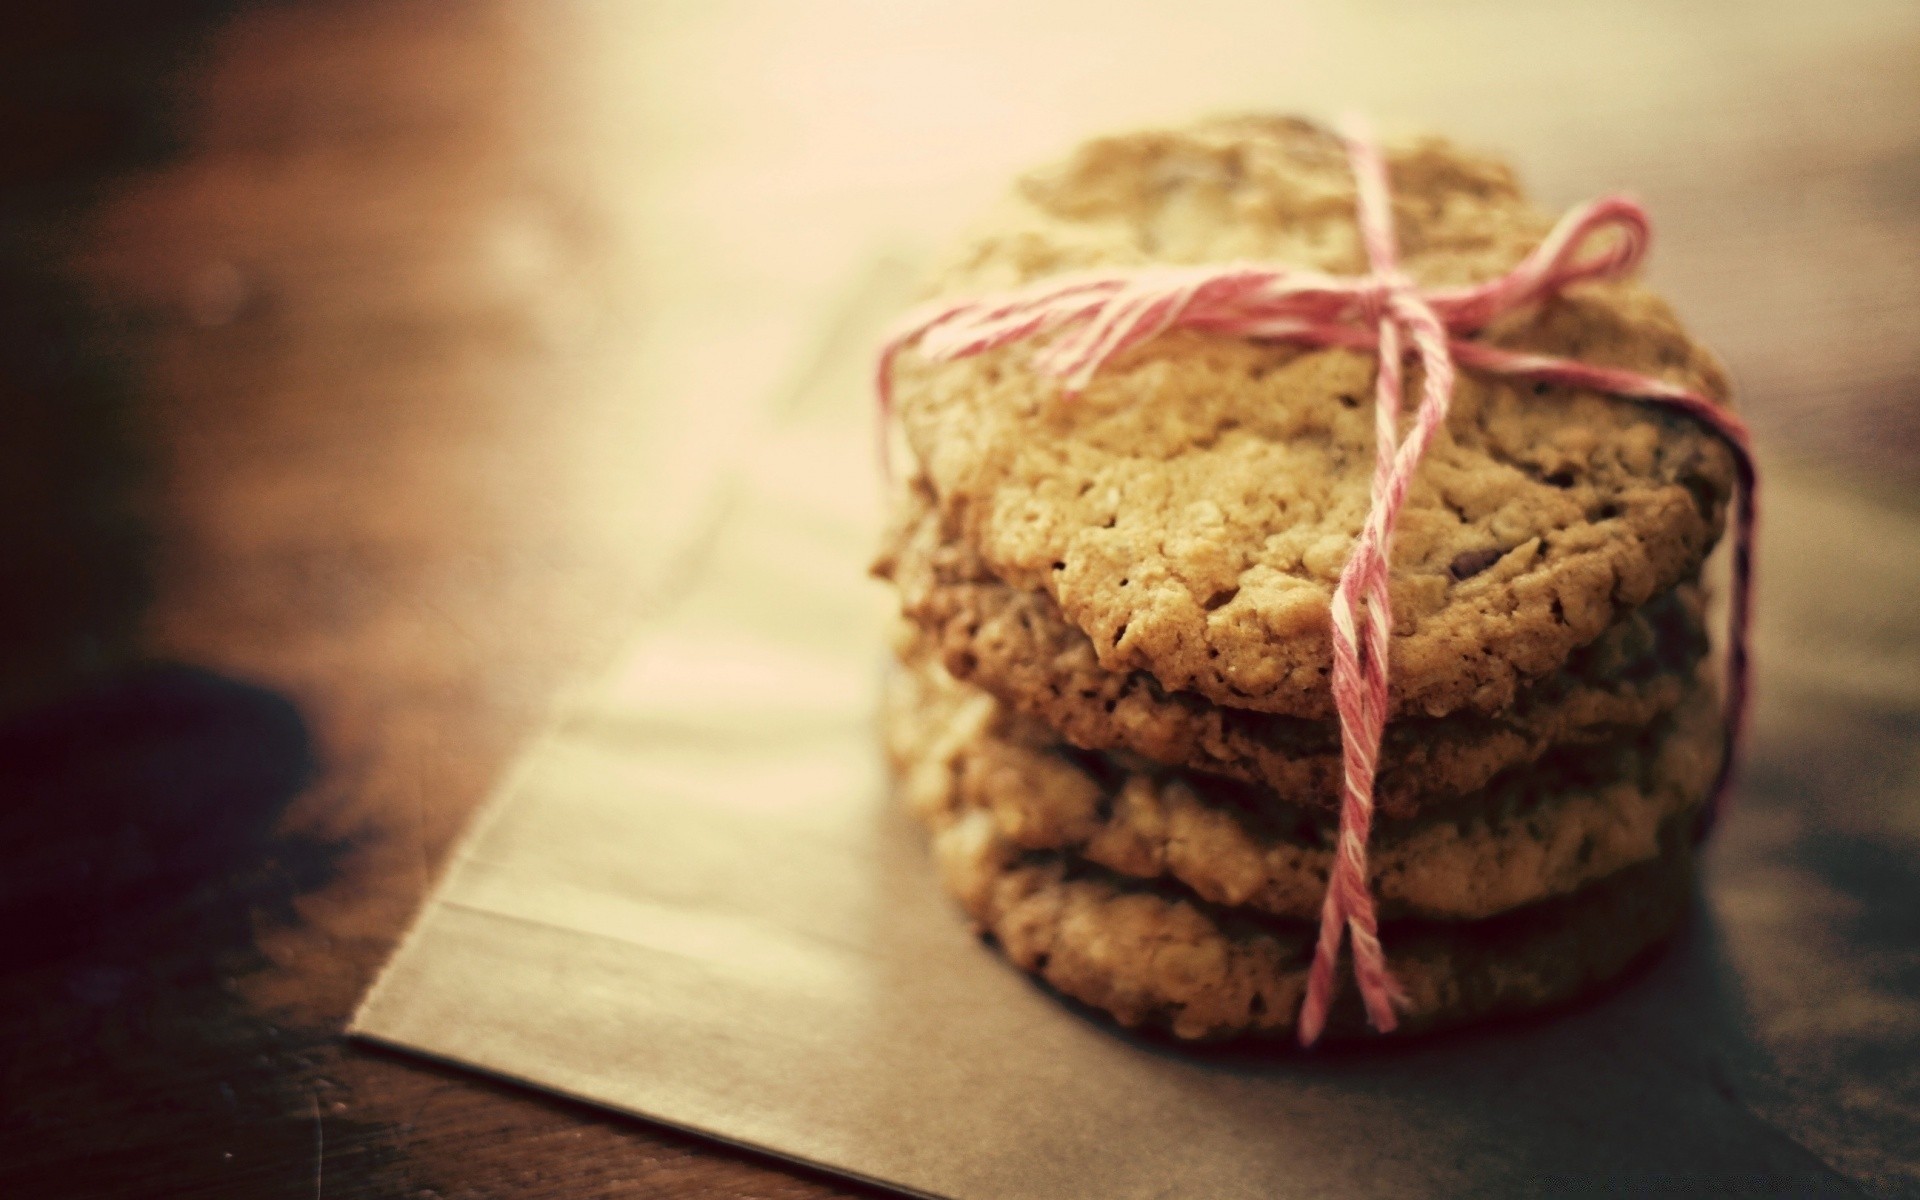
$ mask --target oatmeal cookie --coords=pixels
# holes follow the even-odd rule
[[[1173,890],[1122,878],[1056,855],[1024,853],[1001,837],[988,813],[974,809],[939,821],[933,845],[945,884],[979,928],[993,939],[1011,962],[1068,996],[1107,1013],[1125,1027],[1163,1030],[1185,1039],[1291,1037],[1313,950],[1313,928],[1309,923],[1263,920],[1211,906]],[[1691,892],[1691,843],[1675,836],[1661,855],[1571,895],[1480,922],[1403,922],[1382,927],[1389,966],[1408,994],[1399,1028],[1404,1034],[1552,1007],[1587,993],[1620,973],[1671,934],[1685,915]],[[1325,1033],[1334,1039],[1372,1036],[1345,970]]]
[[[1192,691],[1224,706],[1324,720],[1330,717],[1328,614],[1331,592],[1369,503],[1374,364],[1368,356],[1178,329],[1118,356],[1073,398],[1030,368],[1031,343],[939,365],[907,351],[893,372],[900,423],[943,515],[1000,580],[1021,591],[1043,592],[1088,639],[1104,671],[1149,673],[1167,692]],[[1731,453],[1690,419],[1632,400],[1462,373],[1448,421],[1423,461],[1393,540],[1392,714],[1500,713],[1527,681],[1553,672],[1626,613],[1694,575],[1721,532],[1735,476]],[[1345,274],[1363,271],[1349,170],[1337,138],[1305,121],[1245,118],[1099,140],[1023,182],[1003,213],[936,278],[936,294],[969,295],[1083,267],[1257,259]],[[1393,209],[1405,270],[1421,285],[1466,284],[1499,275],[1535,246],[1548,227],[1503,165],[1430,139],[1388,147]],[[1726,400],[1725,374],[1656,296],[1632,281],[1591,283],[1497,321],[1481,335],[1492,343],[1652,374]]]
[[[1043,593],[1018,590],[996,579],[966,543],[948,539],[922,489],[914,489],[901,504],[902,518],[877,569],[898,585],[903,612],[922,629],[928,651],[956,676],[985,688],[1018,711],[1055,729],[1065,741],[1086,749],[1115,750],[1265,786],[1295,804],[1337,808],[1342,770],[1338,724],[1222,706],[1192,692],[1169,692],[1145,671],[1111,672],[1101,666],[1091,642]],[[1680,703],[1706,650],[1703,605],[1698,586],[1688,582],[1626,614],[1554,672],[1519,689],[1510,708],[1494,716],[1403,717],[1386,727],[1375,797],[1384,816],[1411,817],[1422,800],[1462,795],[1481,788],[1503,770],[1534,760],[1554,747],[1609,740],[1657,720]]]
[[[984,812],[1001,840],[1023,851],[1056,851],[1134,878],[1173,880],[1209,903],[1298,920],[1316,920],[1326,888],[1335,833],[1331,819],[1237,784],[1064,747],[1045,729],[928,664],[901,673],[889,698],[890,744],[907,803],[929,821]],[[1502,773],[1492,786],[1439,814],[1375,824],[1369,850],[1370,882],[1382,918],[1482,919],[1570,892],[1659,855],[1664,836],[1690,828],[1717,775],[1724,734],[1710,697],[1698,686],[1675,717],[1612,745],[1557,751],[1539,762]]]

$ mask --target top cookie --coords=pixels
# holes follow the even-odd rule
[[[895,387],[902,426],[945,515],[1007,584],[1044,590],[1091,640],[1106,670],[1147,670],[1168,689],[1191,689],[1222,705],[1320,719],[1330,718],[1328,615],[1331,593],[1366,510],[1373,450],[1371,357],[1176,330],[1112,359],[1077,398],[1028,367],[1032,343],[940,365],[907,352],[896,362]],[[1731,454],[1691,420],[1631,401],[1462,373],[1448,423],[1423,461],[1393,543],[1393,715],[1500,712],[1526,680],[1552,671],[1622,614],[1691,575],[1719,536],[1734,478]],[[1058,166],[1025,178],[1003,214],[937,278],[939,294],[974,295],[1085,267],[1263,258],[1344,275],[1366,270],[1353,215],[1354,186],[1338,139],[1303,121],[1245,118],[1095,141]],[[1403,266],[1420,285],[1469,284],[1507,271],[1549,228],[1502,165],[1426,139],[1387,152]],[[1481,336],[1499,344],[1653,374],[1725,400],[1725,376],[1654,295],[1631,283],[1594,283],[1500,321]]]

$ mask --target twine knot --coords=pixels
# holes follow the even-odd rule
[[[1431,313],[1431,309],[1421,297],[1414,281],[1402,270],[1396,267],[1383,271],[1375,271],[1366,276],[1357,297],[1357,316],[1360,323],[1375,326],[1390,320],[1405,323],[1410,312]]]

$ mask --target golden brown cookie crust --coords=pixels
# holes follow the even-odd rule
[[[1226,785],[1191,772],[1128,766],[1103,755],[1070,751],[1045,729],[926,662],[895,675],[888,702],[889,744],[907,804],[929,820],[944,821],[969,811],[987,813],[1001,839],[1024,851],[1057,851],[1139,879],[1172,879],[1210,903],[1310,922],[1317,917],[1331,866],[1331,822],[1264,798],[1255,789]],[[1708,690],[1697,685],[1677,716],[1612,745],[1557,752],[1540,762],[1509,771],[1446,816],[1376,823],[1369,848],[1370,886],[1384,916],[1476,921],[1573,891],[1658,855],[1664,831],[1689,827],[1718,774],[1724,731]]]
[[[922,486],[914,487],[899,504],[900,518],[877,570],[897,584],[904,614],[922,629],[930,651],[952,674],[991,692],[1023,714],[1056,729],[1067,742],[1086,749],[1123,751],[1264,786],[1295,804],[1337,807],[1343,770],[1336,724],[1220,706],[1193,693],[1167,692],[1146,672],[1111,673],[1100,666],[1092,644],[1043,593],[1019,591],[996,579],[967,543],[950,539]],[[1387,726],[1375,796],[1383,815],[1411,817],[1423,799],[1462,795],[1484,786],[1500,771],[1536,759],[1552,747],[1606,740],[1655,721],[1679,704],[1706,648],[1703,605],[1697,585],[1685,584],[1616,620],[1598,639],[1575,652],[1559,670],[1520,689],[1511,708],[1496,716],[1406,717]]]
[[[1027,367],[1031,344],[942,365],[903,354],[895,378],[901,423],[945,517],[1009,586],[1046,592],[1110,672],[1147,671],[1168,691],[1192,690],[1224,706],[1328,719],[1328,598],[1368,503],[1373,365],[1365,355],[1174,331],[1117,358],[1073,399]],[[1722,529],[1734,469],[1726,447],[1685,418],[1630,401],[1465,375],[1406,504],[1394,545],[1393,713],[1431,716],[1507,709],[1525,681],[1552,672],[1624,613],[1695,574]],[[1298,121],[1245,119],[1101,140],[1027,181],[994,226],[962,251],[936,284],[942,294],[974,293],[1077,267],[1262,257],[1345,274],[1361,270],[1347,165],[1331,135]],[[1388,149],[1397,227],[1407,272],[1426,285],[1482,280],[1509,268],[1546,230],[1503,166],[1430,140]],[[1650,373],[1725,399],[1725,376],[1658,299],[1634,283],[1593,284],[1499,322],[1484,335],[1496,343]]]
[[[1125,1027],[1163,1030],[1185,1039],[1281,1038],[1291,1036],[1312,952],[1311,925],[1257,920],[1214,908],[1167,890],[1075,865],[1059,856],[1025,854],[999,836],[990,817],[975,809],[936,825],[933,848],[946,886],[981,930],[992,936],[1010,961],[1066,995],[1110,1014]],[[1623,871],[1579,893],[1482,922],[1388,924],[1381,932],[1390,967],[1408,994],[1399,1032],[1411,1033],[1552,1007],[1588,992],[1616,976],[1672,933],[1685,915],[1691,891],[1691,854],[1686,839],[1674,839],[1658,858]],[[1370,1035],[1345,969],[1325,1034],[1337,1040]]]

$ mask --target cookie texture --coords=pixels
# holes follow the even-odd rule
[[[935,824],[973,813],[985,813],[999,838],[1022,851],[1057,851],[1135,879],[1171,879],[1212,904],[1307,921],[1317,919],[1332,862],[1333,822],[1322,815],[1281,804],[1255,789],[1138,761],[1129,765],[1062,746],[1050,731],[926,662],[898,673],[888,694],[889,747],[907,804]],[[1706,689],[1698,686],[1676,716],[1615,744],[1558,751],[1540,762],[1512,770],[1446,815],[1376,823],[1369,851],[1371,886],[1384,918],[1482,919],[1570,892],[1659,855],[1664,836],[1689,827],[1718,773],[1724,729]]]
[[[898,507],[899,518],[876,570],[898,586],[903,613],[921,629],[927,646],[911,654],[930,654],[956,676],[987,689],[1022,714],[1044,723],[1076,747],[1122,751],[1266,786],[1290,803],[1336,809],[1341,785],[1340,737],[1336,723],[1220,706],[1195,693],[1168,691],[1146,671],[1111,672],[1101,666],[1092,643],[1044,593],[1015,589],[994,576],[971,546],[943,526],[924,484],[909,488]],[[1608,740],[1657,720],[1681,702],[1707,645],[1699,587],[1689,582],[1623,615],[1557,670],[1519,690],[1511,707],[1495,716],[1406,717],[1387,726],[1375,795],[1382,814],[1394,818],[1411,816],[1423,800],[1462,795],[1484,786],[1503,770],[1536,759],[1553,747]]]
[[[1192,691],[1220,705],[1323,720],[1332,716],[1327,628],[1330,594],[1368,505],[1374,365],[1369,357],[1178,330],[1120,355],[1074,398],[1029,368],[1030,344],[941,365],[905,353],[894,375],[900,421],[942,515],[1001,581],[1018,590],[1041,592],[1088,638],[1102,670],[1148,672],[1168,691]],[[1554,672],[1623,614],[1694,575],[1721,531],[1734,474],[1729,452],[1690,420],[1634,401],[1462,374],[1448,422],[1424,460],[1393,543],[1392,713],[1400,717],[1509,709],[1526,681]],[[1255,258],[1345,274],[1363,271],[1347,163],[1335,138],[1307,122],[1249,117],[1101,140],[1023,181],[1003,212],[936,279],[938,294],[974,294],[1077,268]],[[1504,166],[1430,139],[1388,148],[1394,215],[1406,271],[1422,285],[1463,284],[1499,275],[1535,246],[1548,227]],[[1642,371],[1725,399],[1725,375],[1658,298],[1632,282],[1590,284],[1498,321],[1481,335],[1494,343]]]
[[[1010,961],[1072,998],[1108,1013],[1125,1027],[1164,1030],[1184,1039],[1273,1038],[1292,1034],[1312,952],[1312,925],[1254,919],[1053,855],[1024,853],[1000,836],[990,816],[975,809],[937,821],[933,847],[945,884],[979,928],[994,939]],[[1685,838],[1674,838],[1659,856],[1572,895],[1478,923],[1389,923],[1382,932],[1390,967],[1408,994],[1400,1031],[1408,1034],[1549,1007],[1572,999],[1617,975],[1672,933],[1684,916],[1690,895],[1691,854]],[[1372,1036],[1345,971],[1326,1032],[1336,1040]]]

